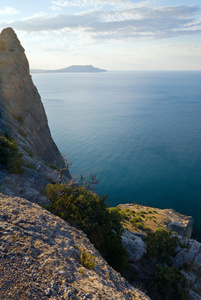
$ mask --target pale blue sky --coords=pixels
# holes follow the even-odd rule
[[[53,69],[66,67],[75,64],[89,64],[109,70],[201,70],[201,0],[195,0],[162,0],[135,1],[130,0],[15,0],[0,0],[0,30],[6,27],[13,27],[26,51],[31,68]]]

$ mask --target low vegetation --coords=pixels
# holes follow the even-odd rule
[[[21,129],[19,129],[18,132],[21,136],[27,138],[27,134]]]
[[[80,250],[79,248],[80,252],[80,264],[86,268],[92,270],[90,269],[94,269],[96,265],[95,260],[94,262],[95,257],[89,253],[85,251],[85,250],[81,248]]]
[[[2,133],[1,131],[0,136],[0,164],[1,164],[5,165],[8,171],[8,172],[17,174],[18,173],[23,173],[24,171],[22,167],[24,166],[24,163],[22,158],[23,154],[21,153],[19,153],[19,149],[14,139],[10,137],[7,133]]]
[[[51,204],[46,208],[62,218],[73,226],[84,231],[91,242],[113,268],[120,272],[124,275],[127,269],[128,261],[127,253],[122,244],[121,238],[122,230],[121,222],[124,216],[117,210],[109,210],[105,202],[107,198],[106,196],[99,197],[98,195],[86,189],[83,185],[79,186],[76,184],[66,185],[68,184],[50,184],[46,186],[45,195],[51,200]]]
[[[179,242],[178,236],[170,234],[172,233],[162,228],[158,228],[155,232],[148,232],[146,238],[145,236],[144,240],[147,246],[147,254],[150,256],[154,257],[160,262],[169,262],[170,258],[171,255],[172,257],[175,253],[175,249]]]
[[[12,114],[13,118],[15,118],[19,123],[21,126],[23,124],[24,120],[22,116],[14,114]]]
[[[164,298],[171,299],[175,299],[182,300],[187,298],[186,281],[182,273],[177,269],[172,266],[171,267],[167,266],[163,266],[157,265],[157,271],[156,275],[154,279],[156,286],[159,291],[164,297]]]
[[[48,165],[53,169],[58,171],[59,173],[60,169],[58,167],[52,164]]]
[[[148,232],[144,240],[147,246],[147,255],[150,259],[153,258],[159,263],[155,266],[153,266],[153,274],[155,268],[155,275],[153,279],[155,287],[161,295],[167,299],[175,299],[182,300],[187,298],[186,281],[180,270],[171,265],[171,256],[175,256],[175,248],[179,245],[179,241],[178,236],[173,234],[169,231],[162,228],[158,228],[155,232]]]

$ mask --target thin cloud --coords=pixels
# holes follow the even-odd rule
[[[171,7],[161,7],[157,8],[149,7],[141,7],[130,9],[116,9],[108,11],[94,10],[87,12],[74,15],[56,14],[58,15],[46,15],[24,19],[24,20],[10,22],[9,25],[13,27],[17,30],[28,32],[47,31],[59,31],[67,29],[90,36],[95,39],[121,39],[123,40],[128,39],[132,40],[137,38],[144,39],[158,39],[179,36],[179,35],[201,33],[201,20],[196,16],[200,13],[201,8],[197,6],[173,6]],[[2,26],[7,26],[5,22],[0,24]]]
[[[10,15],[17,14],[20,12],[14,8],[10,7],[5,7],[4,9],[0,10],[0,15]]]
[[[95,7],[95,8],[104,6],[105,5],[116,6],[128,4],[131,4],[131,1],[127,0],[67,0],[69,1],[63,0],[58,0],[56,1],[52,1],[53,4],[62,7]]]

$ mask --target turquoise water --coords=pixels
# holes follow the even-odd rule
[[[201,97],[201,72],[139,72],[118,72],[78,74],[33,74],[33,80],[39,91],[46,110],[52,135],[61,152],[66,154],[66,157],[72,160],[71,175],[79,177],[80,175],[93,173],[97,174],[100,181],[96,189],[99,194],[107,194],[111,207],[120,203],[136,202],[142,204],[163,208],[172,208],[182,213],[193,216],[195,221],[195,234],[201,241]]]

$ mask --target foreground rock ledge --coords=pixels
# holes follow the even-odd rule
[[[145,294],[129,285],[126,280],[109,266],[90,242],[84,233],[72,227],[60,218],[53,215],[38,205],[21,198],[13,198],[0,194],[0,269],[1,279],[0,283],[1,299],[77,299],[112,299],[116,300],[131,299],[150,299]],[[79,250],[75,248],[75,245],[94,255],[96,266],[93,270],[89,270],[80,265],[79,260]]]

